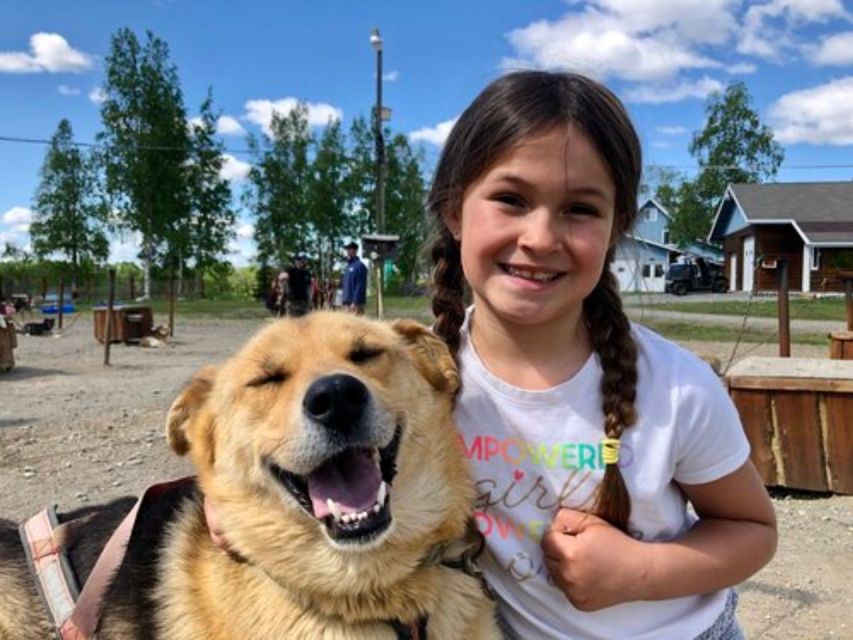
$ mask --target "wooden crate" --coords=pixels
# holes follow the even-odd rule
[[[113,308],[113,324],[111,334],[111,342],[134,342],[151,333],[153,325],[153,317],[150,307],[138,305],[118,305]],[[94,312],[94,336],[101,343],[105,342],[107,313],[107,307],[95,307]]]
[[[738,410],[752,449],[751,457],[766,485],[849,494],[853,494],[853,372],[853,361],[816,359],[751,357],[738,362],[725,376],[729,392]]]
[[[830,334],[830,359],[853,360],[853,331],[835,331]]]

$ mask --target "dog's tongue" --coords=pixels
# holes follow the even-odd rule
[[[372,507],[375,503],[377,494],[381,481],[380,471],[370,458],[369,453],[365,450],[349,450],[327,462],[307,476],[308,491],[312,502],[314,514],[319,520],[331,514],[326,500],[330,498],[339,505],[343,513],[360,512]]]

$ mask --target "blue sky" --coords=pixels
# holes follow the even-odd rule
[[[168,43],[181,80],[188,116],[195,116],[208,86],[213,88],[215,105],[224,114],[219,129],[230,155],[226,168],[236,196],[242,189],[248,156],[244,153],[246,132],[262,133],[273,109],[286,110],[297,100],[309,103],[311,116],[321,124],[331,115],[342,119],[346,131],[353,117],[368,114],[375,97],[375,55],[369,43],[370,28],[379,26],[384,42],[384,103],[393,108],[392,130],[406,134],[433,162],[452,122],[482,87],[505,70],[527,68],[581,70],[606,82],[626,103],[641,135],[647,166],[671,165],[691,175],[696,165],[686,149],[692,133],[702,128],[706,95],[735,80],[745,81],[762,120],[772,128],[787,154],[778,181],[850,180],[853,176],[853,5],[841,0],[598,0],[433,0],[427,3],[386,0],[266,1],[132,0],[6,1],[0,4],[0,137],[49,139],[61,118],[69,118],[78,141],[91,142],[100,127],[98,96],[111,33],[128,26],[142,39],[147,28]],[[32,201],[45,151],[44,145],[0,141],[0,241],[28,248]],[[231,260],[244,265],[252,254],[252,219],[243,213]],[[136,252],[133,238],[114,239],[113,259],[132,259]]]

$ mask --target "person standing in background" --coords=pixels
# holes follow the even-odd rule
[[[343,279],[343,296],[342,303],[347,312],[363,315],[366,300],[367,268],[357,255],[358,245],[354,240],[345,246],[347,254],[347,264],[344,270]]]
[[[307,256],[301,252],[295,255],[295,265],[287,270],[288,295],[287,302],[287,315],[293,317],[299,317],[307,314],[311,309],[314,285],[313,276],[307,266]]]

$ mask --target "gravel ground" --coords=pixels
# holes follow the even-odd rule
[[[103,366],[103,346],[94,340],[91,316],[78,316],[60,337],[19,337],[15,368],[0,378],[0,515],[18,520],[53,501],[64,509],[138,492],[152,482],[188,473],[188,464],[170,453],[162,433],[168,406],[186,380],[201,366],[225,359],[264,321],[254,320],[177,319],[176,336],[161,348],[112,345],[110,367]],[[773,562],[741,587],[740,618],[749,638],[782,639],[853,638],[853,581],[853,497],[775,491],[774,499],[780,526],[780,547]],[[728,362],[733,345],[721,343],[684,343],[689,349]],[[792,356],[824,358],[828,348],[794,344]],[[749,355],[776,355],[776,345],[768,344]],[[736,358],[743,356],[751,347],[741,344]]]

